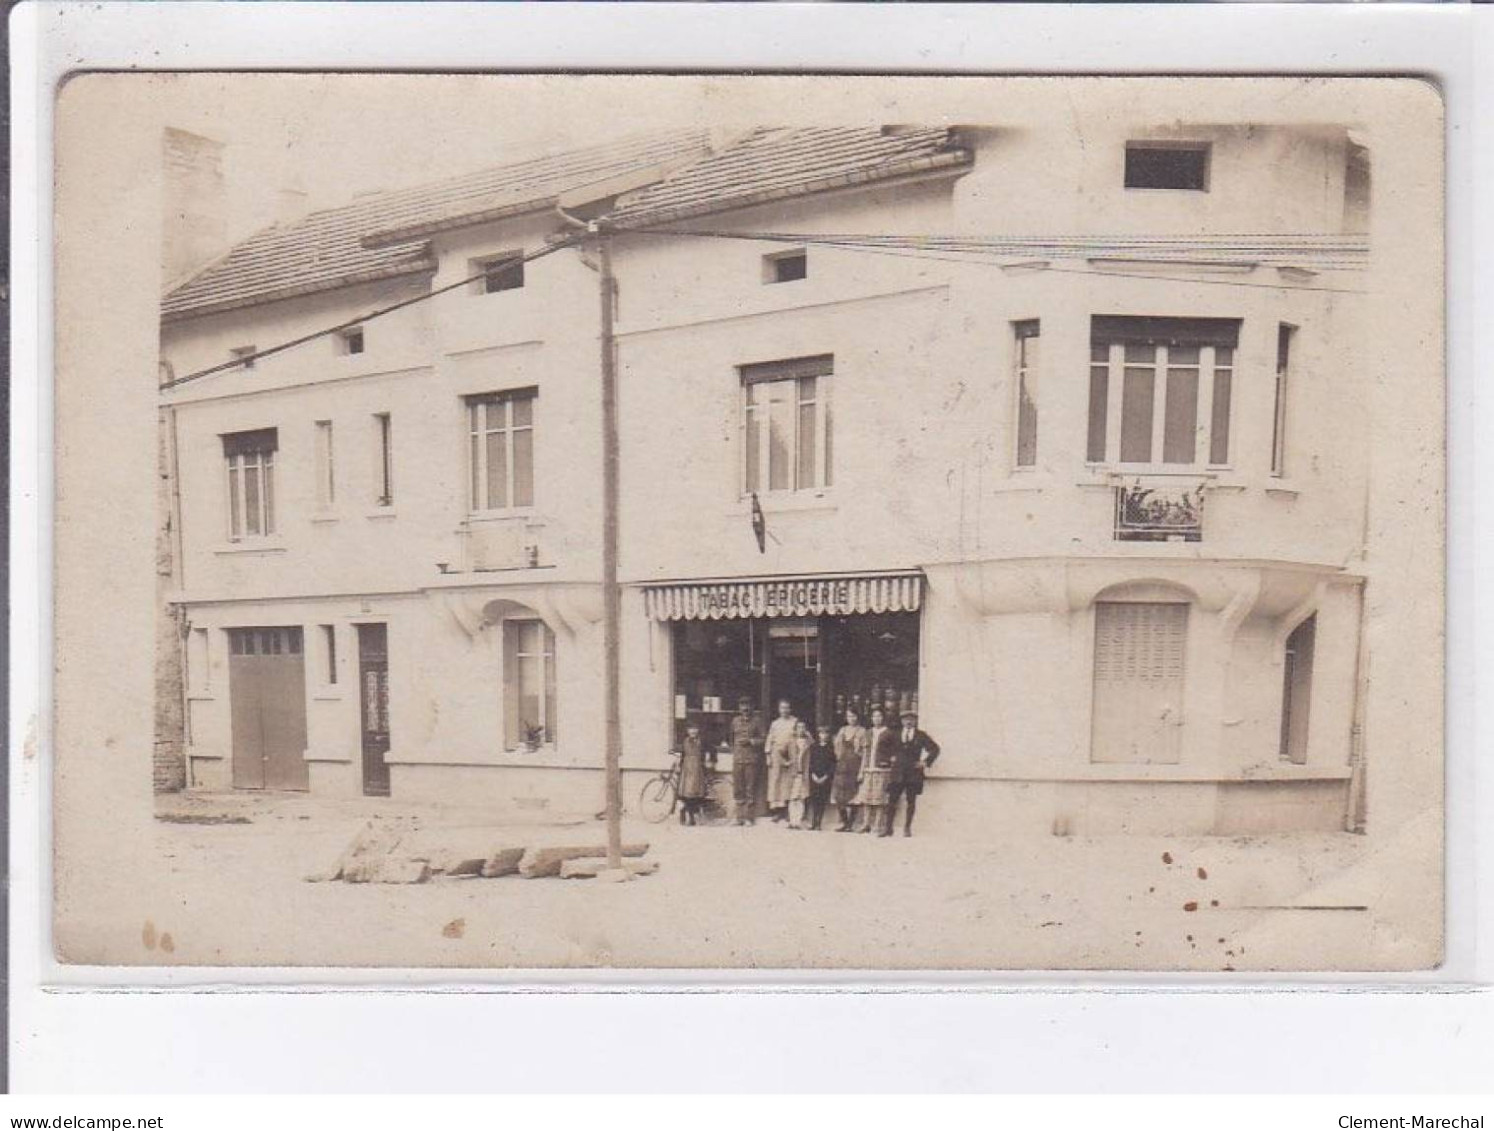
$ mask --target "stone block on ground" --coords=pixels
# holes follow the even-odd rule
[[[520,864],[527,850],[522,847],[512,847],[510,848],[501,848],[492,853],[485,861],[480,862],[479,874],[486,879],[516,874],[520,869]]]
[[[432,873],[448,876],[475,876],[480,874],[488,857],[479,855],[475,856],[466,851],[437,850],[430,855],[429,862]],[[417,860],[421,857],[411,857]]]
[[[369,882],[389,884],[417,884],[427,882],[431,873],[428,864],[423,861],[394,856],[385,856],[378,860],[373,868]]]
[[[562,878],[593,878],[608,868],[606,856],[577,858],[563,861],[558,874]],[[656,873],[660,864],[655,860],[624,859],[623,867],[630,876],[646,876]]]
[[[342,879],[352,882],[364,882],[353,878],[353,874],[361,874],[366,871],[371,862],[388,853],[398,841],[398,834],[370,820],[357,832],[336,861],[328,867],[307,875],[305,879],[310,882],[329,882]]]
[[[550,846],[529,848],[524,854],[519,865],[519,874],[525,878],[536,878],[558,876],[564,861],[589,857],[606,856],[607,851],[605,845],[592,844],[581,846]],[[623,857],[640,857],[646,853],[649,847],[646,843],[624,844],[621,850]]]

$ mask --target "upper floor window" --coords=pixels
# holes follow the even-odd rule
[[[472,261],[472,274],[476,276],[475,289],[477,293],[494,293],[522,288],[524,284],[524,265],[522,253],[518,251],[511,251]]]
[[[227,470],[229,505],[229,536],[231,540],[271,535],[275,530],[274,495],[274,457],[278,444],[276,428],[270,428],[222,435]]]
[[[392,506],[394,500],[392,476],[393,464],[392,431],[392,417],[389,412],[374,414],[376,441],[376,457],[375,472],[377,493],[375,497],[375,504],[382,507]]]
[[[355,355],[363,353],[365,348],[365,339],[363,327],[353,327],[342,331],[336,337],[336,342],[339,352],[345,355]]]
[[[317,505],[320,510],[329,510],[336,503],[335,480],[335,460],[333,423],[329,420],[315,421],[315,445],[314,449]]]
[[[763,256],[763,281],[768,284],[789,282],[802,280],[807,277],[807,252],[803,248]]]
[[[1124,184],[1126,188],[1208,191],[1211,148],[1208,143],[1143,141],[1126,144]]]
[[[1279,477],[1285,475],[1286,451],[1287,413],[1291,347],[1296,328],[1284,322],[1278,325],[1278,337],[1275,381],[1271,475]]]
[[[831,383],[833,371],[833,354],[739,366],[743,390],[742,432],[744,460],[743,493],[791,491],[823,488],[832,485],[832,448]]]
[[[1036,464],[1039,402],[1040,348],[1040,323],[1036,320],[1014,323],[1015,375],[1017,398],[1017,415],[1015,465],[1019,467],[1031,467]]]
[[[1238,341],[1240,320],[1096,316],[1092,321],[1087,458],[1089,462],[1172,469],[1228,465],[1230,456],[1230,429],[1234,354]]]
[[[534,406],[536,391],[532,388],[467,397],[469,432],[470,500],[472,511],[490,511],[533,506],[534,500]]]

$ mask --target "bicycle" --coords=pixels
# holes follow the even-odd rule
[[[674,750],[671,754],[672,762],[669,768],[661,771],[644,783],[639,796],[639,816],[650,823],[660,823],[668,819],[675,811],[679,801],[678,793],[681,769],[682,753]]]

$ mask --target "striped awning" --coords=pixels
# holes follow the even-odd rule
[[[705,619],[814,616],[917,611],[921,606],[923,575],[916,570],[890,573],[842,576],[830,575],[660,583],[644,586],[645,610],[650,618],[663,621]]]

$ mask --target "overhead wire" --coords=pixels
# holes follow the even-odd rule
[[[234,357],[229,361],[161,383],[160,389],[169,389],[215,374],[251,364],[255,361],[337,333],[364,325],[373,320],[432,299],[484,279],[491,272],[484,271],[324,328],[275,345]],[[586,237],[579,234],[561,239],[522,256],[505,257],[502,261],[504,267],[527,263],[580,243]]]
[[[1097,245],[1121,253],[1114,258],[1131,263],[1149,251],[1148,261],[1160,266],[1182,268],[1214,265],[1232,260],[1200,261],[1155,255],[1158,250],[1180,242],[1177,236],[1069,236],[981,237],[893,234],[848,234],[738,231],[617,225],[603,229],[614,234],[719,239],[829,247],[852,252],[1015,270],[1029,269],[1028,263],[1010,261],[1018,254],[1041,258],[1030,269],[1097,278],[1159,279],[1159,275],[1113,269],[1080,269],[1053,265],[1049,259],[1094,259]],[[358,326],[483,280],[487,270],[312,332],[160,384],[167,390],[260,360]],[[1238,241],[1269,241],[1279,247],[1299,242],[1302,250],[1314,250],[1313,245],[1338,238],[1342,246],[1328,251],[1351,252],[1357,240],[1312,233],[1240,233],[1193,237],[1197,250],[1240,251]],[[1363,295],[1364,290],[1282,282],[1270,283],[1230,279],[1190,278],[1187,283],[1242,288]],[[588,233],[575,233],[505,263],[525,264],[579,244],[592,237]],[[1328,267],[1357,267],[1357,261],[1338,258],[1318,259]]]
[[[1022,269],[1028,265],[1018,262],[997,262],[995,250],[961,251],[952,245],[927,244],[949,254],[922,250],[926,241],[940,240],[944,237],[867,237],[802,233],[749,233],[637,227],[625,231],[652,236],[682,236],[793,244],[797,246],[825,246],[848,251],[980,266],[993,266],[1004,269]],[[1253,289],[1286,290],[1363,295],[1365,291],[1358,289],[1287,283],[1267,283],[1228,279],[1190,278],[1188,284],[1231,286]],[[1156,280],[1159,275],[1113,269],[1077,269],[1033,262],[1032,269],[1092,277]],[[1093,249],[1056,254],[1047,246],[1038,247],[993,241],[990,246],[1010,247],[1040,258],[1094,258]],[[1148,261],[1162,266],[1183,268],[1218,265],[1219,259],[1204,264],[1180,258],[1153,258]],[[1105,237],[1085,237],[1084,242],[1112,246]],[[1332,261],[1327,266],[1358,266],[1342,261]]]

